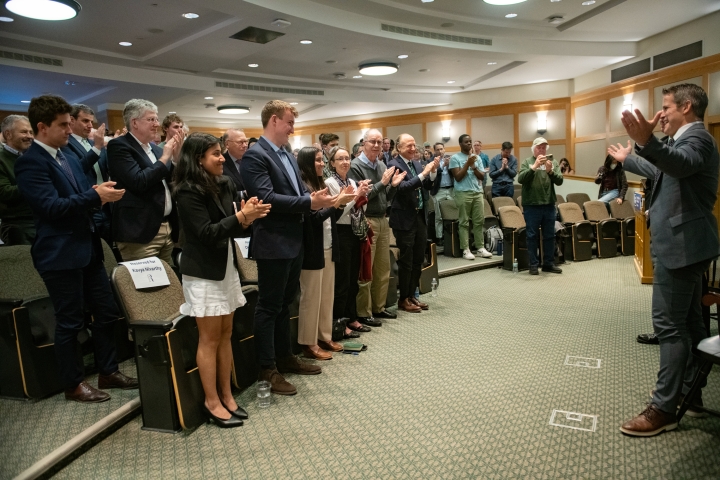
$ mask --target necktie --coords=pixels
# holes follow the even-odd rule
[[[277,153],[281,160],[291,180],[293,186],[296,192],[300,196],[302,196],[299,188],[296,174],[294,169],[288,158],[286,152],[281,149],[277,151]]]
[[[57,159],[61,167],[67,176],[74,188],[78,190],[78,186],[70,166],[68,163],[66,158],[62,152],[59,149],[57,152]]]
[[[87,152],[88,151],[92,148],[92,147],[89,142],[86,138],[82,138],[82,144]]]
[[[239,174],[240,170],[240,160],[237,160],[233,163],[235,163],[236,168]]]
[[[420,189],[416,189],[416,193],[418,201],[418,209],[422,209],[423,207],[423,200],[422,195]],[[408,164],[410,172],[411,172],[411,178],[413,178],[417,176],[417,175],[416,171],[412,162],[409,162]]]

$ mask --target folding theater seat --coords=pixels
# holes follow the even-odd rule
[[[588,260],[592,258],[592,246],[594,238],[594,230],[592,224],[585,219],[579,206],[573,202],[569,201],[557,206],[560,214],[561,220],[565,227],[570,230],[573,250],[573,261],[580,261]]]
[[[625,201],[620,204],[614,201],[610,203],[610,209],[612,217],[617,219],[620,223],[620,234],[622,254],[628,256],[634,255],[635,251],[635,212],[631,202]]]
[[[620,237],[620,222],[616,219],[611,217],[607,209],[605,202],[599,201],[589,201],[584,204],[585,216],[587,220],[594,224],[598,258],[611,258],[617,256]]]
[[[526,234],[524,217],[517,206],[504,206],[499,208],[499,218],[501,227],[503,231],[503,268],[512,271],[514,260],[517,259],[519,269],[524,270],[529,268],[528,263],[528,255]]]

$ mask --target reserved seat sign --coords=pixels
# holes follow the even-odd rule
[[[169,279],[163,263],[156,257],[149,257],[142,259],[119,263],[127,268],[130,273],[136,289],[140,289],[163,286],[170,285]]]

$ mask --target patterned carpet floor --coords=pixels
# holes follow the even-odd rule
[[[323,365],[322,376],[287,376],[300,392],[294,397],[275,396],[269,409],[256,408],[253,387],[237,397],[251,415],[242,428],[226,430],[205,424],[193,432],[174,435],[142,431],[139,416],[57,473],[58,478],[148,479],[307,478],[418,478],[671,479],[720,478],[720,418],[684,419],[678,430],[648,439],[630,438],[619,433],[619,424],[643,410],[658,370],[658,347],[635,343],[636,334],[651,331],[650,309],[651,287],[640,284],[630,257],[565,264],[563,275],[514,273],[494,268],[441,279],[438,297],[422,296],[431,309],[421,314],[402,314],[361,337],[370,348],[358,356],[338,354]],[[705,405],[720,410],[720,375],[713,371],[704,392]],[[597,358],[601,368],[565,365],[567,355],[583,357],[590,367]],[[48,417],[28,425],[39,436],[45,435]],[[3,460],[22,451],[5,446],[0,451]],[[572,414],[555,414],[555,423],[587,430],[550,425],[554,409]],[[21,405],[30,410],[38,405]]]

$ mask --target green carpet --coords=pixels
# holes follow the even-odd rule
[[[322,376],[287,376],[299,390],[297,397],[275,397],[272,407],[260,411],[253,402],[254,389],[246,390],[237,400],[249,410],[250,418],[240,429],[224,430],[207,424],[188,434],[171,435],[142,431],[139,416],[60,471],[57,478],[181,478],[409,478],[600,478],[720,478],[720,419],[685,419],[676,431],[645,439],[626,437],[619,432],[620,423],[643,410],[658,369],[658,347],[636,344],[635,335],[651,331],[650,309],[651,287],[640,285],[630,257],[567,264],[562,275],[542,274],[536,277],[492,268],[442,279],[438,297],[422,296],[431,305],[429,313],[401,315],[362,337],[369,350],[357,356],[336,354],[334,360],[322,363]],[[555,409],[598,416],[595,433],[549,425],[551,414]],[[713,371],[704,395],[706,406],[720,410],[720,377]],[[601,368],[595,369],[563,365],[567,355],[601,359]]]

